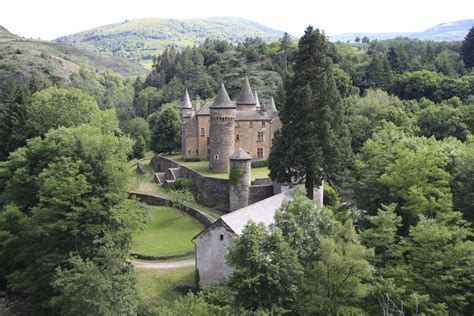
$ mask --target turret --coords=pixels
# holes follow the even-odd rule
[[[257,104],[248,79],[249,78],[245,77],[244,82],[238,97],[237,102],[237,110],[256,110],[256,104]]]
[[[236,107],[230,99],[228,94],[223,84],[222,84],[218,91],[216,98],[210,109],[210,128],[209,132],[210,142],[209,146],[210,154],[209,168],[212,172],[221,173],[228,173],[230,169],[230,165],[229,158],[234,150],[235,129]]]
[[[249,204],[249,193],[251,182],[251,162],[252,156],[251,156],[241,148],[240,148],[230,156],[230,173],[229,177],[230,181],[229,204],[229,210],[234,211],[244,207]]]
[[[277,112],[276,106],[274,100],[273,96],[270,96],[268,110],[270,112]]]
[[[194,116],[194,110],[191,103],[187,89],[186,91],[180,106],[181,113],[182,111],[183,122],[190,118]]]
[[[258,95],[256,90],[253,90],[253,95],[256,102],[256,109],[259,110],[260,110],[261,106],[259,100]]]

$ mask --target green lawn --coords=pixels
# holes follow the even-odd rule
[[[179,254],[189,252],[194,250],[194,243],[190,240],[205,228],[196,220],[188,215],[184,215],[181,211],[168,207],[150,207],[150,221],[147,225],[144,231],[135,236],[133,245],[132,252],[139,253],[144,255],[159,256]]]
[[[209,170],[209,161],[206,160],[194,162],[184,161],[180,155],[173,155],[171,156],[165,156],[168,158],[176,161],[184,166],[194,170],[200,173],[201,175],[211,177],[225,179],[229,178],[229,173],[214,173]],[[255,180],[257,178],[268,178],[269,172],[268,167],[260,167],[251,169],[252,175],[252,180]]]
[[[136,269],[138,276],[138,289],[140,297],[146,302],[157,307],[170,304],[172,303],[182,295],[186,294],[189,289],[195,286],[195,269],[193,266],[174,269]]]

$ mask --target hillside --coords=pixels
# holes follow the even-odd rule
[[[474,26],[474,19],[462,20],[439,24],[422,32],[404,32],[382,33],[367,33],[362,32],[341,34],[330,36],[330,40],[334,42],[340,41],[343,42],[349,41],[353,42],[356,37],[362,38],[366,36],[370,39],[376,39],[380,40],[391,39],[398,37],[403,37],[414,38],[422,40],[443,41],[462,41],[472,26]]]
[[[260,24],[245,19],[225,17],[212,18],[183,20],[171,19],[148,18],[126,21],[116,24],[106,25],[71,35],[58,38],[56,42],[71,44],[77,47],[106,54],[122,56],[137,61],[144,59],[150,59],[167,47],[176,46],[181,47],[200,44],[207,38],[226,40],[233,43],[241,42],[250,37],[259,37],[268,42],[282,37],[283,32],[269,28]]]
[[[26,39],[10,33],[4,27],[0,27],[0,79],[12,74],[19,80],[25,82],[36,81],[36,85],[43,86],[53,83],[69,84],[71,73],[77,72],[82,67],[90,68],[95,71],[102,72],[108,70],[115,72],[124,76],[135,75],[144,75],[147,71],[141,66],[121,58],[106,56],[81,49],[68,45],[51,42]]]

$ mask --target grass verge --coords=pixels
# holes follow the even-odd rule
[[[168,207],[150,207],[150,219],[145,229],[134,237],[132,252],[152,256],[159,256],[174,255],[194,251],[194,245],[191,239],[205,228],[196,220],[193,217],[186,215],[179,210]]]
[[[195,268],[192,266],[173,269],[136,269],[138,277],[138,289],[140,297],[147,303],[157,307],[171,304],[182,295],[184,295],[195,286]]]

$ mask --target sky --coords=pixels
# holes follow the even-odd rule
[[[236,0],[232,1],[220,0],[67,0],[0,0],[0,24],[13,33],[26,37],[48,40],[107,24],[116,23],[126,20],[148,17],[184,19],[223,16],[229,16],[245,18],[279,30],[286,31],[293,35],[300,36],[309,24],[324,30],[329,35],[357,32],[418,32],[438,24],[463,19],[474,19],[474,0],[393,0],[389,1],[383,0],[284,0]]]

